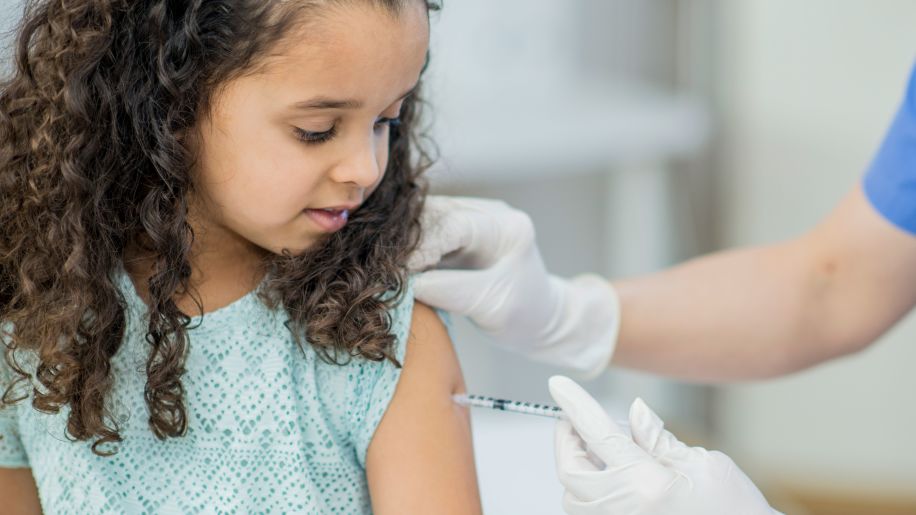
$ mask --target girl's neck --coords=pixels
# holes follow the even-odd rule
[[[267,251],[253,246],[250,242],[241,242],[236,238],[216,234],[212,231],[206,232],[195,230],[194,248],[191,253],[191,290],[197,293],[203,306],[203,312],[208,313],[229,305],[255,289],[264,277],[264,258]],[[154,270],[155,256],[138,244],[132,244],[124,251],[124,268],[133,283],[137,293],[145,304],[149,305],[149,294],[148,281]],[[191,316],[201,314],[193,297],[187,292],[176,292],[175,303],[182,313]]]

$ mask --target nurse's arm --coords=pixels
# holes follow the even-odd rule
[[[887,222],[871,205],[858,185],[818,226],[796,239],[773,245],[725,251],[701,257],[656,274],[613,282],[621,298],[622,313],[620,335],[612,363],[690,380],[717,381],[764,378],[792,372],[866,348],[916,305],[916,237]]]

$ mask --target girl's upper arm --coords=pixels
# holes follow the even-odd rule
[[[12,515],[41,515],[42,511],[36,485],[30,468],[0,468],[0,500],[2,500],[2,513]]]
[[[0,407],[0,513],[14,515],[29,515],[42,513],[38,492],[18,428],[17,417],[17,409],[32,409],[27,400],[10,406]],[[12,380],[12,373],[4,356],[0,352],[0,396],[5,392]],[[2,323],[0,327],[0,351],[8,345],[6,337],[14,329],[10,323]]]
[[[442,322],[434,311],[426,305],[416,303],[413,310],[411,328],[400,378],[393,397],[373,436],[367,451],[366,468],[373,510],[377,514],[475,514],[481,512],[472,445],[469,411],[452,402],[452,394],[465,391],[464,381],[450,338]]]

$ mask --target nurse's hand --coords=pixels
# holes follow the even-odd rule
[[[555,442],[556,460],[559,478],[566,491],[563,500],[564,510],[571,515],[771,515],[780,514],[770,507],[760,491],[729,457],[720,452],[687,446],[663,428],[663,421],[639,398],[632,404],[629,414],[631,437],[612,421],[597,402],[577,384],[566,376],[552,376],[549,381],[549,391],[566,416],[558,421]]]
[[[568,280],[549,274],[545,268],[536,244],[533,224],[526,214],[500,201],[462,197],[429,196],[421,219],[422,237],[419,248],[411,257],[407,267],[414,271],[425,271],[416,278],[414,289],[416,298],[432,306],[465,316],[506,348],[522,353],[533,359],[571,368],[585,377],[593,377],[605,370],[615,347],[619,322],[619,304],[616,293],[608,281],[598,275],[584,274]]]

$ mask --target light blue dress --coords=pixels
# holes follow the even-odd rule
[[[113,360],[114,390],[109,398],[114,416],[123,421],[118,453],[112,457],[98,457],[90,451],[91,441],[73,442],[63,435],[68,407],[55,416],[34,411],[27,399],[0,413],[0,467],[31,467],[45,514],[112,514],[339,513],[354,514],[371,512],[365,472],[366,451],[373,434],[393,394],[401,371],[389,362],[375,362],[356,357],[344,367],[323,362],[309,345],[304,345],[304,357],[285,325],[285,312],[268,310],[257,298],[256,290],[227,306],[194,319],[189,327],[189,350],[183,382],[188,419],[187,435],[159,441],[147,426],[148,411],[144,401],[145,367],[148,345],[143,338],[147,309],[122,267],[116,277],[128,303],[126,341]],[[395,355],[402,364],[414,301],[411,277],[405,297],[392,312],[392,331],[397,340]],[[11,373],[0,357],[1,372]]]

